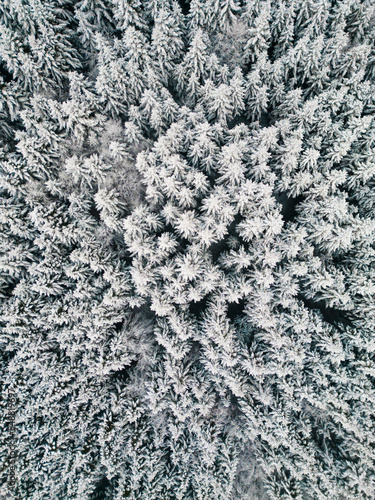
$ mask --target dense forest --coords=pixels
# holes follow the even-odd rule
[[[18,500],[375,500],[375,1],[370,0],[0,0],[0,392],[0,497]],[[14,408],[14,426],[8,417],[10,401]]]

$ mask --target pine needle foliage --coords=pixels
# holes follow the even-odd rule
[[[374,353],[375,307],[375,121],[375,12],[372,0],[208,0],[134,0],[25,0],[0,3],[0,331],[1,413],[7,415],[13,394],[15,401],[14,426],[7,418],[0,420],[0,495],[22,500],[292,500],[373,500],[375,488]],[[13,463],[15,482],[9,481]]]

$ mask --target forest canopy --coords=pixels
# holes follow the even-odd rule
[[[1,0],[0,9],[0,412],[6,417],[14,397],[14,426],[9,418],[0,419],[0,494],[10,499],[41,500],[374,500],[375,488],[375,39],[375,6],[373,0]]]

